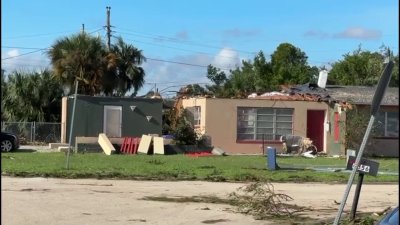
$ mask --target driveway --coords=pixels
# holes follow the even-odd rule
[[[129,225],[133,224],[152,225],[180,225],[202,225],[206,224],[231,225],[244,225],[275,224],[274,222],[256,220],[249,216],[233,212],[234,208],[228,205],[205,203],[185,203],[150,201],[141,198],[152,196],[166,196],[170,197],[187,196],[216,196],[226,198],[229,193],[244,185],[243,183],[222,183],[195,181],[163,182],[157,181],[102,180],[90,179],[64,179],[42,178],[17,178],[2,176],[2,213],[1,224],[16,225],[36,224],[45,225],[69,225],[73,224],[98,225]],[[311,207],[315,210],[310,215],[317,219],[330,218],[335,217],[339,206],[336,202],[341,201],[345,188],[345,184],[327,184],[307,183],[303,184],[285,183],[274,183],[275,192],[284,193],[295,199],[292,203],[302,206]],[[364,212],[380,212],[389,206],[393,207],[398,205],[398,184],[376,185],[369,184],[362,187],[358,210]],[[350,211],[353,196],[351,192],[345,210]]]

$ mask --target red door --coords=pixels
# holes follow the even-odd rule
[[[307,113],[307,137],[311,139],[313,143],[317,148],[318,152],[319,152],[323,151],[324,137],[324,125],[325,111],[323,110],[308,110]]]

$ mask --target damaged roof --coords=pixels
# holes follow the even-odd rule
[[[374,96],[376,87],[356,86],[329,86],[329,85],[325,88],[320,88],[315,84],[311,84],[307,83],[302,85],[297,85],[290,87],[282,87],[282,92],[276,92],[266,93],[262,95],[258,96],[250,95],[249,98],[259,99],[280,100],[309,101],[329,102],[330,103],[335,102],[342,103],[359,104],[363,104],[368,105],[372,103],[373,96]],[[384,98],[381,104],[384,105],[398,105],[399,101],[399,93],[398,88],[391,88],[387,87]]]
[[[372,100],[375,93],[376,87],[356,86],[329,86],[329,85],[325,88],[331,97],[337,100],[348,102],[355,104],[364,104],[368,105],[372,103]],[[399,105],[399,87],[387,87],[386,91],[383,99],[381,105]]]

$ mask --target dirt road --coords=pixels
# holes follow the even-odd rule
[[[238,225],[274,224],[273,222],[256,220],[249,216],[231,212],[234,208],[228,205],[203,203],[185,203],[165,202],[142,200],[143,197],[154,196],[166,196],[170,197],[187,196],[216,196],[226,198],[229,193],[244,185],[243,183],[218,183],[195,181],[165,182],[155,181],[100,180],[88,179],[14,178],[2,176],[2,193],[1,197],[2,209],[1,225],[73,225],[77,224],[92,225],[129,225],[133,224],[152,225],[176,225],[183,224],[195,225],[199,224]],[[311,207],[315,210],[312,214],[315,218],[335,217],[339,206],[335,202],[340,202],[345,188],[344,184],[337,185],[308,183],[304,184],[282,183],[274,183],[275,192],[284,193],[295,199],[292,203],[302,206]],[[380,211],[389,206],[398,206],[398,184],[390,185],[363,185],[358,210],[364,212],[371,212]],[[353,187],[346,206],[346,211],[350,210],[355,187]]]

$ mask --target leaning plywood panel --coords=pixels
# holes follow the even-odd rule
[[[111,155],[111,152],[116,150],[115,149],[114,146],[113,146],[108,138],[104,133],[100,133],[99,135],[98,142],[105,153],[107,155]]]
[[[163,137],[153,137],[153,144],[154,150],[154,154],[165,154],[164,149],[164,141]]]
[[[151,142],[152,141],[152,137],[147,135],[142,135],[142,137],[140,141],[138,149],[138,153],[142,153],[147,154],[150,148]]]

